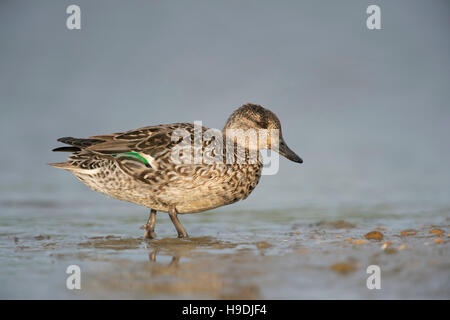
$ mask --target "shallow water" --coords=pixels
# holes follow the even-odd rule
[[[139,227],[146,219],[145,209],[116,202],[114,206],[100,206],[95,203],[73,206],[56,202],[2,202],[2,224],[0,231],[1,298],[169,298],[228,298],[232,299],[281,298],[291,299],[308,298],[376,298],[450,298],[449,270],[450,266],[448,233],[450,229],[450,219],[440,212],[388,217],[379,209],[373,209],[378,215],[362,218],[357,209],[341,209],[340,220],[325,214],[318,218],[321,209],[304,207],[286,210],[218,210],[202,214],[180,216],[191,237],[187,239],[177,239],[173,226],[164,212],[157,215],[157,239],[144,241]],[[368,290],[366,286],[366,268],[371,264],[379,265],[382,273],[381,290]],[[81,266],[81,290],[66,290],[66,268],[73,264]],[[364,234],[377,228],[385,235],[382,241],[369,240],[361,245],[352,243],[346,238],[364,239]],[[416,229],[415,236],[401,236],[401,230]],[[445,232],[437,235],[428,232],[437,227]],[[393,244],[384,251],[381,246],[386,240]],[[435,239],[442,239],[444,243],[435,243]]]

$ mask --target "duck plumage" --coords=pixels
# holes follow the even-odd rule
[[[154,212],[195,213],[230,204],[248,197],[260,180],[262,165],[259,155],[255,161],[234,161],[192,162],[196,152],[204,153],[209,152],[214,156],[217,149],[211,148],[212,139],[201,139],[209,128],[189,123],[176,123],[144,127],[120,133],[93,136],[85,139],[81,138],[64,137],[57,140],[70,146],[56,148],[54,151],[72,152],[67,162],[49,164],[52,166],[70,171],[85,184],[92,189],[118,199],[135,203],[148,207]],[[281,128],[278,119],[272,112],[257,105],[248,104],[241,107],[231,115],[224,129],[238,127],[241,122],[243,129],[254,127],[267,129],[273,117],[272,124]],[[183,153],[182,144],[187,141],[201,147],[188,149]],[[188,157],[191,161],[175,161],[173,155],[176,150],[184,160]],[[225,144],[220,151],[222,157],[227,157],[227,147]],[[238,158],[237,150],[233,149],[233,158]],[[297,158],[291,160],[301,162],[300,158],[294,154]]]

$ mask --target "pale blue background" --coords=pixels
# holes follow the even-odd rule
[[[278,265],[262,273],[270,279],[251,278],[269,298],[449,298],[448,273],[445,251],[436,246],[425,247],[418,236],[415,250],[405,250],[394,259],[389,256],[387,270],[402,270],[388,273],[381,293],[367,292],[364,273],[345,278],[330,273],[329,266],[348,254],[369,262],[381,251],[376,244],[359,251],[350,250],[342,253],[306,237],[318,221],[346,219],[358,226],[345,236],[359,237],[379,225],[387,226],[390,239],[405,228],[421,228],[425,225],[447,226],[450,215],[450,105],[450,3],[446,0],[344,1],[324,0],[293,1],[229,0],[112,1],[108,0],[46,1],[0,0],[0,271],[0,298],[41,298],[86,297],[65,290],[65,268],[72,263],[98,271],[104,270],[103,258],[112,265],[122,258],[137,263],[148,260],[148,251],[142,243],[138,249],[118,251],[83,247],[87,237],[113,235],[135,240],[143,236],[139,227],[147,217],[147,209],[109,198],[89,190],[68,173],[49,167],[45,163],[63,161],[65,155],[50,152],[62,135],[79,137],[121,131],[153,124],[200,120],[207,126],[221,128],[232,111],[245,102],[258,103],[273,110],[281,120],[286,141],[305,161],[302,166],[280,158],[280,172],[274,176],[265,176],[247,200],[207,213],[181,218],[190,234],[238,244],[264,240],[275,245],[271,250],[282,255],[289,244],[311,246],[311,256],[281,257]],[[82,7],[82,31],[66,30],[66,6],[75,3]],[[366,8],[370,3],[381,6],[382,30],[370,32],[366,27]],[[166,215],[158,214],[158,237],[174,237],[174,230]],[[216,250],[204,249],[213,260]],[[114,297],[107,289],[100,298]],[[302,227],[300,236],[287,236]],[[426,265],[427,261],[437,261],[437,267]],[[134,293],[124,290],[124,297],[133,297]]]

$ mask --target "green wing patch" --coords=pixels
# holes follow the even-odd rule
[[[124,153],[112,154],[113,157],[124,157],[139,161],[148,166],[150,166],[149,162],[143,157],[138,153],[134,152],[126,152]]]

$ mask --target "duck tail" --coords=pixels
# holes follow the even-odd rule
[[[62,147],[54,149],[53,151],[69,151],[74,150],[71,148],[76,148],[76,151],[80,151],[80,149],[83,149],[92,146],[92,145],[104,142],[105,141],[100,139],[86,138],[88,139],[80,138],[67,137],[63,137],[56,140],[58,141],[71,146],[69,147]]]
[[[69,163],[65,162],[61,162],[59,163],[48,163],[48,165],[53,167],[61,169],[65,169],[66,170],[70,168],[72,166]]]

